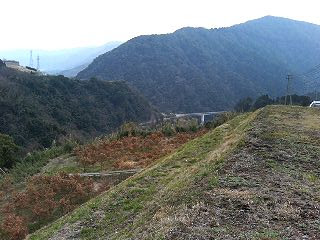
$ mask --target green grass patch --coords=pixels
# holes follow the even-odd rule
[[[265,229],[260,232],[257,232],[254,237],[254,239],[259,240],[266,240],[264,239],[273,240],[280,240],[280,234],[277,232],[269,229]]]
[[[25,179],[36,174],[40,172],[43,167],[49,162],[49,160],[62,155],[68,153],[69,150],[62,146],[57,146],[41,151],[37,151],[30,154],[24,158],[19,161],[9,172],[9,175],[13,178],[14,182],[19,183],[25,181]]]
[[[84,222],[89,221],[93,212],[97,210],[103,211],[106,215],[103,221],[95,226],[101,230],[92,231],[88,228],[81,236],[85,239],[98,239],[102,236],[103,232],[108,232],[110,239],[128,239],[144,229],[147,223],[152,222],[154,216],[161,206],[169,209],[178,207],[184,204],[190,204],[195,202],[201,198],[203,193],[196,188],[198,177],[209,178],[209,185],[213,187],[217,185],[219,181],[217,174],[217,170],[223,165],[223,161],[225,155],[230,153],[236,146],[248,124],[254,118],[256,114],[246,114],[237,117],[203,136],[187,143],[174,153],[164,158],[157,164],[139,174],[134,176],[118,185],[99,197],[90,201],[82,207],[78,208],[71,214],[58,220],[49,226],[33,234],[30,239],[46,239],[54,234],[66,224],[71,224],[78,221]],[[113,231],[117,228],[117,232]]]

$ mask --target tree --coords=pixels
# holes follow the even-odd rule
[[[244,98],[240,100],[239,101],[235,106],[234,109],[236,112],[247,112],[251,110],[253,102],[252,98],[248,97],[246,98]]]
[[[2,167],[11,168],[17,159],[17,155],[19,148],[14,142],[12,137],[8,136],[9,135],[0,134],[0,165],[1,169]]]
[[[264,107],[268,105],[274,104],[274,100],[272,99],[267,95],[263,95],[256,99],[256,100],[252,107],[253,110],[256,110],[260,108]]]
[[[6,66],[4,62],[0,59],[0,68],[5,67]]]
[[[291,96],[292,100],[292,104],[294,105],[305,106],[309,106],[312,101],[310,97],[311,96],[305,96],[303,95],[301,96],[294,94],[292,95]],[[276,102],[280,104],[284,104],[285,100],[285,96],[281,96],[283,97],[278,97],[276,100]]]

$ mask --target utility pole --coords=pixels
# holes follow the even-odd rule
[[[292,77],[292,75],[288,74],[287,77],[287,90],[285,98],[285,105],[287,105],[287,97],[289,96],[290,98],[290,105],[292,105],[292,95],[289,95],[290,92],[290,84]]]

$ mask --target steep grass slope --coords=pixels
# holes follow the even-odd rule
[[[270,106],[256,112],[240,116],[219,127],[205,135],[186,144],[175,153],[163,159],[159,163],[139,174],[132,177],[47,227],[33,234],[29,239],[319,239],[320,235],[320,163],[319,159],[320,147],[319,110],[297,107]]]

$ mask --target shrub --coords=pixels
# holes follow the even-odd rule
[[[10,136],[2,134],[0,134],[0,166],[1,168],[5,167],[6,168],[10,168],[14,165],[18,158],[17,157],[18,152],[19,148],[14,142],[12,138]]]
[[[198,129],[199,127],[195,124],[189,126],[189,131],[194,132],[198,131]]]
[[[179,133],[186,132],[189,130],[185,127],[183,126],[176,126],[175,129],[175,131]]]
[[[6,215],[3,222],[0,227],[0,235],[1,239],[19,240],[24,238],[27,235],[28,231],[26,224],[26,223],[22,217],[17,216],[14,214],[9,214],[7,215]]]
[[[176,133],[175,130],[171,124],[165,124],[162,128],[162,132],[165,136],[169,137],[174,135]]]
[[[10,174],[13,178],[15,183],[19,182],[24,181],[27,177],[32,176],[37,173],[48,163],[49,159],[51,159],[69,152],[65,150],[63,146],[57,146],[42,151],[38,151],[31,153],[30,153],[24,158],[16,162],[15,166],[11,169],[10,170]]]
[[[135,123],[131,122],[127,123],[126,123],[121,126],[119,131],[118,132],[118,138],[126,137],[131,136],[136,136],[138,131],[137,125]]]
[[[126,137],[119,139],[103,139],[87,145],[76,148],[74,152],[77,157],[78,162],[85,167],[94,166],[99,163],[102,169],[112,170],[112,168],[119,169],[127,169],[147,166],[156,160],[164,156],[183,144],[190,140],[206,133],[207,129],[201,129],[196,132],[192,132],[176,133],[171,136],[167,136],[161,131],[156,131],[144,136],[143,135]],[[173,130],[170,127],[168,133],[171,135]]]
[[[0,226],[0,233],[8,239],[18,240],[24,238],[28,232],[33,232],[49,222],[54,220],[69,212],[92,197],[98,194],[100,191],[95,191],[92,180],[79,177],[81,176],[71,176],[62,173],[54,176],[43,176],[39,175],[31,177],[27,182],[25,190],[21,192],[12,192],[9,199],[7,199],[7,203],[1,210],[1,215],[4,217]]]
[[[221,114],[216,118],[212,121],[205,124],[205,127],[209,129],[212,129],[217,127],[232,119],[236,116],[237,116],[237,113],[233,112],[228,112]]]

